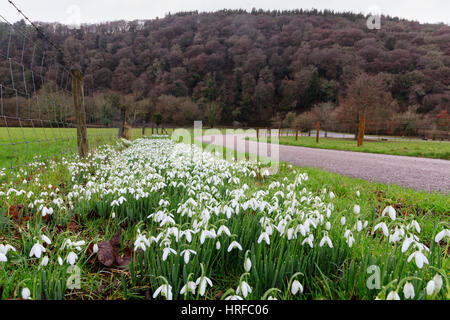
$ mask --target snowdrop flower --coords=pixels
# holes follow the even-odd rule
[[[382,212],[382,216],[385,216],[387,212],[392,221],[396,220],[396,210],[391,206],[389,206],[385,208]]]
[[[441,231],[437,234],[436,234],[435,238],[435,242],[438,243],[445,237],[449,237],[450,239],[450,231],[449,229],[445,229]]]
[[[438,292],[441,290],[443,282],[443,280],[441,276],[442,275],[437,274],[433,277],[432,281],[433,280],[435,284],[435,291]]]
[[[113,200],[111,203],[111,207],[118,206],[119,206],[119,204],[117,200]]]
[[[49,260],[48,256],[45,256],[42,260],[40,266],[46,266],[48,264]]]
[[[223,233],[224,233],[229,236],[231,236],[231,233],[229,229],[224,225],[223,225],[219,227],[217,234],[217,236],[219,236]]]
[[[220,250],[221,246],[221,245],[220,241],[217,241],[216,244],[216,250]]]
[[[333,200],[335,198],[335,194],[332,192],[329,193],[330,200]]]
[[[99,249],[98,244],[94,244],[93,247],[93,253],[97,253]]]
[[[309,244],[309,245],[312,249],[314,245],[313,244],[314,236],[311,234],[303,240],[302,245],[306,244],[305,243]]]
[[[243,298],[238,295],[231,295],[229,296],[228,296],[224,299],[227,300],[243,300]]]
[[[192,240],[192,230],[186,230],[183,232],[181,233],[184,234],[185,237],[187,242],[190,243]]]
[[[278,300],[276,297],[270,296],[269,296],[267,300]]]
[[[353,236],[353,235],[350,230],[347,229],[345,233],[344,234],[344,238],[346,238],[346,241],[349,247],[351,248],[353,244],[355,241],[354,237]]]
[[[356,192],[357,197],[360,197],[360,192],[358,189]]]
[[[267,244],[268,245],[270,245],[270,239],[268,233],[264,232],[262,232],[259,237],[257,243],[258,241],[258,244],[262,242],[263,239]]]
[[[8,261],[6,255],[9,250],[16,251],[16,249],[15,248],[8,244],[6,245],[0,244],[0,262],[4,262]]]
[[[175,250],[169,247],[167,247],[163,249],[163,254],[162,259],[164,262],[167,258],[169,254],[173,254],[175,255],[178,253]]]
[[[61,257],[58,257],[57,262],[58,260],[59,265],[62,266],[63,265],[63,261]]]
[[[414,238],[412,237],[406,237],[402,245],[402,247],[401,252],[403,253],[407,251],[410,246],[414,241]]]
[[[394,234],[390,235],[389,238],[389,242],[393,242],[394,243],[400,240],[401,240],[401,238],[398,233],[394,232]]]
[[[331,225],[329,221],[327,221],[325,226],[326,230],[330,230],[331,229]]]
[[[431,296],[434,292],[436,288],[436,284],[435,284],[434,280],[430,280],[427,284],[426,289],[427,295]]]
[[[51,240],[45,235],[41,235],[41,239],[45,242],[50,245],[51,244]]]
[[[362,221],[357,221],[356,228],[359,233],[363,228],[363,226]]]
[[[400,300],[400,298],[397,292],[395,291],[391,291],[387,296],[386,300]]]
[[[252,290],[248,283],[244,281],[242,281],[239,285],[236,290],[236,294],[238,294],[242,293],[242,295],[244,298],[248,297],[246,296],[252,292]]]
[[[184,294],[188,292],[192,292],[190,293],[195,294],[196,287],[197,287],[196,283],[192,281],[188,281],[182,288],[180,291],[180,294]]]
[[[184,256],[184,260],[185,264],[188,264],[190,260],[190,254],[194,254],[195,255],[197,254],[194,250],[188,249],[181,251],[180,255]]]
[[[429,264],[428,260],[423,254],[420,250],[413,252],[409,257],[408,256],[407,262],[410,262],[414,257],[415,259],[415,261],[418,268],[420,269],[423,267],[424,263],[427,264]]]
[[[115,212],[112,212],[111,214],[111,218],[114,219],[116,216]]]
[[[354,237],[351,235],[347,238],[347,239],[346,241],[349,247],[350,249],[355,241]]]
[[[252,264],[250,258],[248,258],[245,260],[244,267],[245,271],[248,272],[251,270]]]
[[[67,247],[68,248],[72,245],[72,241],[69,239],[65,239],[61,247],[61,250],[63,250]]]
[[[207,236],[208,237],[210,236],[210,232],[207,230],[203,230],[200,237],[200,243],[203,244]]]
[[[5,256],[9,250],[16,251],[16,249],[12,246],[8,244],[6,245],[0,244],[0,253],[4,254]]]
[[[31,293],[29,289],[27,288],[23,288],[21,292],[22,298],[26,300],[31,299]]]
[[[358,205],[354,205],[354,206],[353,210],[355,214],[359,215],[360,213],[360,206]]]
[[[242,247],[237,241],[233,241],[229,246],[227,250],[229,252],[231,252],[232,249],[236,248],[240,250],[241,251],[242,251]]]
[[[49,215],[53,214],[53,208],[51,208],[43,207],[42,212],[42,217],[45,217],[48,213]]]
[[[292,281],[291,292],[294,296],[295,295],[299,292],[302,293],[303,291],[303,287],[301,283],[297,280]]]
[[[74,241],[71,245],[73,248],[74,246],[76,250],[81,251],[81,246],[84,245],[85,245],[85,241],[83,240],[75,242]]]
[[[414,220],[408,225],[408,229],[410,227],[414,227],[416,229],[417,233],[420,233],[421,232],[421,228],[417,221],[415,220]]]
[[[199,285],[200,289],[199,288],[199,293],[202,297],[205,294],[207,286],[208,284],[211,288],[212,286],[212,281],[208,278],[205,276],[201,277],[200,277],[195,281],[196,285]]]
[[[138,251],[136,250],[140,248],[144,251],[146,251],[146,248],[150,246],[150,241],[143,235],[142,235],[139,233],[134,243],[134,251]],[[93,249],[95,253],[95,247],[96,245],[95,244]],[[98,246],[97,245],[97,250],[98,250]]]
[[[328,236],[327,233],[321,240],[319,244],[320,248],[321,246],[322,248],[325,243],[326,242],[330,248],[333,248],[333,245],[331,240]]]
[[[47,251],[46,250],[38,241],[36,244],[34,244],[30,251],[29,257],[30,255],[30,257],[34,256],[39,259],[40,258],[42,253]]]
[[[406,282],[403,289],[403,292],[406,299],[413,299],[415,296],[414,286],[409,282]]]
[[[167,284],[164,284],[157,288],[153,295],[154,300],[160,294],[168,300],[172,300],[173,295],[172,292],[172,288],[171,286]]]
[[[383,222],[378,224],[374,227],[374,231],[377,231],[380,227],[382,230],[384,235],[387,236],[389,235],[389,231],[387,226],[386,223]]]
[[[341,225],[345,225],[346,221],[346,220],[345,216],[343,216],[340,221],[341,223]]]
[[[70,265],[74,265],[76,261],[78,258],[77,254],[73,252],[70,252],[66,258],[66,260]]]

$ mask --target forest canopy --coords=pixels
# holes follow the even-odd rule
[[[376,79],[376,88],[381,95],[373,107],[380,111],[376,116],[390,117],[402,113],[433,117],[450,112],[450,27],[444,24],[427,24],[382,16],[380,30],[368,30],[365,15],[327,11],[264,11],[224,10],[212,13],[184,12],[158,19],[133,21],[120,21],[83,25],[78,29],[55,23],[40,23],[40,28],[55,44],[64,50],[60,62],[69,61],[81,69],[85,76],[87,103],[92,103],[92,116],[96,115],[98,122],[109,123],[114,114],[109,98],[112,94],[124,96],[133,109],[130,114],[135,122],[149,121],[156,112],[163,114],[163,121],[183,125],[200,116],[217,124],[265,125],[276,119],[291,115],[304,114],[323,104],[335,112],[337,118],[349,107],[346,103],[355,100],[347,95],[361,79]],[[0,24],[0,39],[2,47],[8,42],[7,25]],[[22,21],[15,24],[27,30],[35,40],[41,36]],[[0,76],[8,76],[9,66],[1,64]],[[12,54],[20,55],[20,43]]]

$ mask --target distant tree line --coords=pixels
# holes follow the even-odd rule
[[[400,130],[407,119],[415,118],[418,122],[432,119],[435,126],[446,121],[446,114],[450,113],[450,27],[443,24],[426,24],[383,16],[380,30],[369,30],[366,26],[366,15],[315,10],[267,11],[253,9],[250,13],[243,10],[224,10],[211,13],[187,12],[168,15],[161,19],[112,22],[84,25],[79,29],[73,29],[61,24],[40,23],[41,28],[63,51],[63,55],[55,53],[61,63],[72,61],[85,75],[87,106],[92,121],[108,125],[120,118],[120,107],[127,106],[130,123],[152,122],[154,113],[161,113],[163,122],[179,125],[190,124],[195,119],[202,119],[211,125],[265,126],[279,122],[294,124],[307,123],[306,119],[319,117],[324,121],[345,124],[351,132],[362,114],[377,123],[377,132]],[[6,24],[0,24],[0,47],[5,48],[9,41]],[[5,59],[0,59],[0,80],[10,76],[10,67]],[[13,38],[9,53],[21,60],[21,44]],[[21,21],[15,25],[28,31],[34,40],[38,40],[40,35]],[[390,121],[396,117],[396,128],[382,125],[381,119]],[[24,52],[24,61],[31,62],[32,50]],[[47,72],[53,72],[44,65],[38,67]]]

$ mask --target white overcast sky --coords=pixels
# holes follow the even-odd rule
[[[181,11],[213,11],[223,9],[246,9],[251,11],[252,7],[266,9],[291,9],[298,8],[309,9],[313,8],[320,9],[333,9],[337,11],[347,11],[367,13],[379,12],[425,23],[434,23],[439,22],[450,23],[450,0],[365,0],[268,0],[253,1],[247,0],[206,1],[196,0],[12,0],[32,21],[59,22],[68,24],[87,23],[93,23],[116,20],[151,19],[157,17],[163,17],[169,12],[173,13]],[[19,15],[7,0],[0,0],[0,14],[12,22],[20,19]]]

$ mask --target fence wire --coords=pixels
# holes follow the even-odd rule
[[[48,161],[52,160],[56,161],[73,154],[77,152],[77,133],[73,98],[71,90],[71,77],[70,68],[62,55],[62,50],[58,48],[32,26],[26,24],[22,21],[12,24],[0,15],[0,181],[7,179],[15,180],[18,176],[31,178],[34,171],[39,170]],[[117,130],[112,128],[106,130],[103,126],[88,122],[88,133],[89,143],[91,147],[102,144],[117,136]]]

